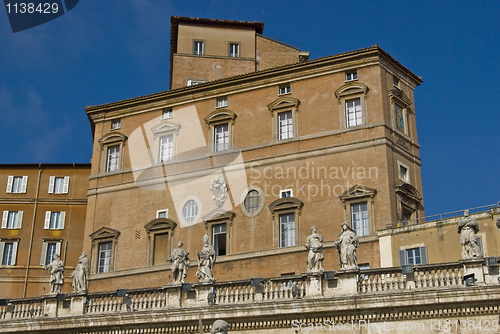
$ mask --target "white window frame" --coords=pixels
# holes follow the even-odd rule
[[[57,212],[46,211],[44,225],[44,229],[59,230],[63,230],[65,225],[65,220],[66,212],[63,211]],[[58,221],[57,223],[53,222],[53,218],[55,213],[59,213]]]
[[[297,241],[296,235],[296,231],[295,212],[290,212],[286,213],[281,213],[278,215],[279,223],[279,248],[287,247],[291,247],[296,245]],[[282,222],[282,217],[293,217],[293,221]],[[283,239],[283,235],[286,231],[282,230],[286,227],[288,227],[288,235]]]
[[[159,143],[158,162],[165,162],[173,160],[174,156],[174,149],[175,151],[174,145],[175,137],[174,133],[169,133],[167,134],[161,135],[158,137]],[[165,148],[166,145],[166,150]]]
[[[22,227],[23,211],[3,211],[3,214],[1,228],[4,229],[21,229]],[[14,217],[13,219],[9,218],[13,216]]]
[[[278,140],[282,140],[291,139],[294,137],[294,126],[293,122],[294,120],[293,113],[290,109],[289,111],[285,111],[277,113],[278,121]],[[283,116],[285,115],[289,116],[282,120],[282,116]],[[287,131],[283,131],[281,130],[286,130]]]
[[[350,203],[351,215],[351,227],[356,233],[357,237],[366,236],[370,234],[369,213],[369,206],[367,201],[362,202]],[[354,209],[363,205],[365,205],[365,211],[354,212]],[[357,215],[362,216],[358,218],[360,219],[355,219]],[[361,226],[357,226],[357,222],[361,224]]]
[[[286,84],[284,85],[280,85],[279,88],[279,95],[284,95],[291,94],[291,89],[290,84]]]
[[[362,102],[360,97],[359,97],[351,99],[345,100],[346,122],[346,127],[352,127],[360,125],[364,124],[363,123],[363,115],[362,108],[361,104]],[[351,120],[349,116],[352,114],[354,114],[354,118],[351,122]],[[350,104],[353,103],[353,107],[347,105]]]
[[[16,264],[18,245],[18,241],[10,240],[4,240],[0,242],[0,265],[5,266],[15,266]],[[6,245],[9,245],[12,244],[12,248],[11,259],[10,263],[4,263],[4,258],[6,247]]]
[[[214,125],[214,152],[219,152],[228,150],[230,145],[230,140],[229,135],[230,127],[229,123],[224,123],[220,124]]]
[[[229,42],[229,57],[236,58],[240,57],[240,43],[238,42]]]
[[[26,193],[28,178],[28,176],[8,176],[7,186],[6,193]],[[15,186],[16,184],[16,180],[19,185],[20,185],[18,190]]]
[[[51,194],[67,194],[69,190],[69,186],[70,178],[69,176],[62,177],[50,176],[49,181],[48,193]],[[62,182],[62,188],[60,189],[57,188],[56,185],[58,181]]]
[[[410,183],[410,168],[406,165],[399,161],[397,161],[398,163],[398,178],[402,181],[406,183]],[[403,177],[401,177],[402,168],[405,168],[406,170],[405,176]]]
[[[199,214],[200,209],[197,202],[193,199],[191,199],[185,202],[182,208],[182,219],[188,223],[191,223],[195,221],[196,217],[200,215]]]
[[[227,96],[223,96],[225,97],[218,97],[217,99],[216,108],[219,108],[228,107],[228,103]]]
[[[120,168],[120,164],[121,146],[118,144],[114,145],[110,145],[107,149],[106,160],[106,172],[114,172],[119,170]],[[112,152],[112,150],[114,151],[116,152]],[[114,163],[111,162],[113,161]]]
[[[200,200],[195,196],[187,196],[182,202],[180,207],[181,207],[180,219],[181,225],[182,227],[189,226],[193,225],[199,222],[201,216],[202,210],[202,204]],[[184,215],[184,211],[185,207],[190,200],[191,202],[191,200],[195,202],[197,206],[197,214],[195,215],[193,219],[187,220],[186,219]]]
[[[163,109],[162,112],[162,119],[169,119],[173,118],[173,113],[172,109],[168,108],[167,109]]]
[[[97,253],[98,251],[97,258],[97,273],[106,273],[111,271],[112,269],[113,253],[113,241],[109,240],[107,241],[99,242],[98,244]],[[101,257],[102,253],[101,248],[104,244],[109,244],[110,248],[105,250],[105,257],[103,257],[104,261],[104,265],[102,267],[101,264]],[[101,267],[103,268],[101,271]]]
[[[360,98],[361,117],[361,121],[356,121],[355,124],[356,126],[368,123],[367,100],[368,86],[356,80],[346,82],[346,83],[340,87],[335,91],[335,95],[339,102],[339,109],[340,123],[342,127],[348,129],[355,126],[348,123],[348,119],[347,106],[347,102]]]
[[[188,79],[187,84],[187,86],[194,86],[200,84],[202,84],[206,82],[206,80],[196,80]]]
[[[55,244],[56,250],[55,248],[55,252],[51,255],[53,256],[53,254],[58,254],[61,258],[61,249],[62,241],[60,240],[44,240],[43,244],[42,245],[42,249],[40,263],[41,266],[44,266],[52,262],[52,258],[48,258],[48,248],[49,244]]]
[[[345,72],[345,82],[353,81],[358,80],[357,70],[355,68],[354,70],[350,70]]]
[[[113,130],[120,129],[121,127],[121,119],[113,119],[115,120],[111,120],[111,130]]]
[[[157,210],[156,213],[156,218],[160,218],[160,213],[161,215],[161,213],[165,213],[166,216],[165,217],[161,217],[162,218],[168,218],[168,209],[160,209],[162,210]]]
[[[205,54],[205,41],[203,40],[193,40],[193,54],[196,55],[200,56]],[[201,51],[200,49],[199,45],[200,47],[201,45]]]
[[[424,264],[428,264],[428,256],[427,247],[425,246],[409,246],[409,247],[402,249],[399,250],[399,264],[400,266],[405,265],[410,265],[408,264],[415,265]],[[419,251],[420,263],[409,263],[409,257],[411,251],[414,255],[411,257],[416,259],[415,254],[416,250],[418,250]]]
[[[293,196],[293,189],[291,188],[287,189],[284,189],[280,190],[279,197],[280,198],[294,197]],[[288,193],[289,191],[290,195],[291,196],[282,196],[286,193]]]

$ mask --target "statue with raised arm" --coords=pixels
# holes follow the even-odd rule
[[[182,241],[178,241],[178,248],[174,249],[171,254],[167,261],[170,261],[172,264],[171,268],[174,281],[171,283],[185,283],[185,282],[190,264],[189,253],[184,250]]]
[[[226,321],[222,320],[217,320],[213,323],[210,334],[227,334],[228,328],[229,330],[229,325]]]
[[[64,282],[64,262],[60,258],[59,254],[53,254],[53,261],[49,264],[45,266],[45,270],[51,270],[51,275],[49,280],[51,291],[50,289],[50,293],[62,293]]]
[[[359,241],[357,236],[355,232],[344,222],[342,225],[342,231],[339,236],[339,239],[334,243],[337,249],[338,255],[338,261],[341,268],[345,270],[348,269],[357,269],[358,267],[357,262],[356,249],[359,245]]]
[[[216,259],[216,254],[214,248],[209,243],[209,239],[208,235],[204,235],[204,246],[200,252],[196,252],[198,257],[198,270],[195,275],[198,277],[200,282],[215,282],[212,272]]]
[[[311,229],[312,234],[307,237],[307,241],[304,247],[308,250],[307,271],[309,273],[315,273],[323,271],[323,266],[322,262],[324,258],[322,250],[323,248],[323,238],[320,234],[316,233],[318,229],[314,226],[312,226]]]
[[[471,217],[469,210],[464,210],[464,216],[458,223],[458,233],[460,233],[460,243],[462,246],[462,259],[469,259],[482,257],[482,253],[477,241],[476,234],[479,230],[477,220]]]
[[[85,252],[83,252],[79,258],[78,263],[70,277],[73,278],[73,284],[74,292],[87,292],[87,280],[89,273],[89,261]]]

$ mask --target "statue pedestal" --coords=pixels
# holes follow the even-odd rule
[[[464,275],[475,274],[476,284],[483,284],[485,283],[484,274],[483,263],[484,265],[484,258],[475,258],[471,259],[462,260],[458,261],[464,266]]]
[[[58,313],[57,293],[50,293],[43,296],[42,297],[44,300],[44,305],[45,315],[49,317],[57,317]]]
[[[317,272],[319,273],[306,273],[301,276],[305,277],[306,293],[305,297],[312,297],[323,296],[323,291],[322,272]]]
[[[212,293],[213,283],[211,282],[200,282],[192,284],[192,291],[186,293],[185,306],[209,306],[208,300],[208,296],[211,291]],[[188,295],[191,294],[191,296]]]
[[[162,287],[162,288],[165,292],[167,301],[167,308],[181,308],[182,302],[181,304],[182,288],[182,283],[172,283]]]
[[[358,290],[358,284],[357,286],[359,272],[359,268],[355,268],[357,269],[340,270],[335,273],[338,278],[338,287],[337,294],[357,294]]]
[[[86,292],[77,292],[69,294],[68,294],[67,298],[70,298],[71,302],[71,305],[69,311],[70,315],[80,315],[84,314],[86,297]]]

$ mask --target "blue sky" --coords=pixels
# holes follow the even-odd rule
[[[497,81],[500,76],[500,1],[271,1],[267,0],[237,1],[216,0],[212,1],[120,0],[95,1],[82,0],[72,11],[53,21],[13,35],[5,10],[0,10],[0,144],[0,163],[90,162],[92,143],[90,127],[84,108],[88,105],[101,104],[161,91],[168,90],[170,19],[171,15],[265,22],[264,35],[311,52],[311,59],[379,44],[382,48],[424,80],[423,84],[415,89],[415,103],[422,168],[425,208],[428,215],[500,202],[500,156],[500,91]]]

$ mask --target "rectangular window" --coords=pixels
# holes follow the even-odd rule
[[[398,161],[399,178],[403,181],[409,183],[409,167],[405,165]]]
[[[364,236],[369,235],[368,216],[368,211],[367,202],[352,204],[351,207],[352,227],[355,232],[357,236]]]
[[[295,245],[295,213],[290,213],[286,214],[279,215],[280,231],[280,247],[289,247]]]
[[[360,98],[356,98],[354,99],[348,100],[344,103],[346,103],[346,111],[347,127],[357,126],[362,124],[362,119],[361,102]]]
[[[169,134],[171,135],[161,136],[160,139],[160,143],[159,162],[162,162],[172,160],[173,156],[173,134]]]
[[[217,99],[217,106],[216,106],[217,108],[226,107],[228,106],[227,99],[227,97],[220,97],[218,98]]]
[[[354,71],[350,71],[346,72],[345,82],[346,81],[348,81],[357,80],[358,76],[357,78],[357,70],[352,70]]]
[[[70,178],[68,176],[64,177],[59,177],[51,176],[49,179],[49,184],[48,193],[57,194],[67,194],[69,189],[69,180]]]
[[[172,114],[172,110],[170,109],[164,109],[162,112],[162,119],[169,119],[173,117]]]
[[[239,44],[237,43],[230,43],[230,47],[229,56],[232,57],[239,57]]]
[[[112,120],[111,125],[111,129],[119,129],[121,126],[121,120],[119,119],[115,120]]]
[[[213,225],[212,229],[213,233],[212,238],[213,236],[213,246],[215,250],[217,256],[222,256],[227,254],[226,237],[226,224],[219,224],[217,225]]]
[[[66,212],[56,212],[46,211],[45,217],[44,228],[45,229],[64,229]]]
[[[169,244],[169,233],[158,233],[154,234],[154,244],[153,261],[153,265],[164,264],[166,263],[168,258]]]
[[[156,218],[168,218],[168,209],[165,209],[161,210],[157,210],[156,214]]]
[[[112,146],[108,148],[107,155],[106,172],[110,172],[118,170],[119,162],[119,158],[120,154],[119,149],[120,151],[120,145],[115,145],[117,146]]]
[[[284,86],[280,86],[279,91],[279,95],[282,95],[291,93],[291,90],[290,85],[282,85]]]
[[[220,125],[216,125],[214,128],[214,140],[215,152],[223,151],[229,149],[229,133],[228,128],[229,130],[228,123]]]
[[[27,184],[28,178],[28,176],[8,176],[7,186],[6,193],[26,193]]]
[[[396,126],[398,130],[405,131],[405,120],[403,107],[397,104],[395,104],[396,122]]]
[[[426,264],[428,263],[427,256],[427,250],[425,246],[420,246],[422,247],[418,247],[407,249],[403,249],[399,251],[399,256],[400,266],[410,264],[415,265],[422,264]]]
[[[194,54],[197,55],[203,55],[204,53],[204,42],[202,41],[194,41]]]
[[[22,223],[23,211],[4,211],[3,214],[2,223],[1,228],[6,229],[19,229],[22,227]]]
[[[288,112],[283,112],[278,114],[279,120],[279,140],[281,140],[288,139],[293,137],[292,113],[292,112],[293,111],[286,111]]]
[[[283,189],[285,190],[280,190],[280,198],[291,197],[293,197],[293,190],[291,189]]]
[[[18,242],[0,242],[0,257],[1,265],[12,266],[16,264]]]
[[[100,273],[105,273],[110,271],[111,267],[112,244],[111,240],[108,242],[101,243],[99,244],[98,263],[98,268],[97,272]]]
[[[61,242],[57,242],[45,241],[47,242],[43,242],[42,248],[42,252],[41,256],[40,265],[44,266],[48,264],[53,261],[53,255],[57,253],[60,257],[61,255]]]
[[[393,86],[398,87],[399,87],[399,82],[400,82],[398,78],[394,77],[393,78]]]
[[[192,86],[204,83],[207,81],[199,80],[188,80],[187,85],[188,86]]]

